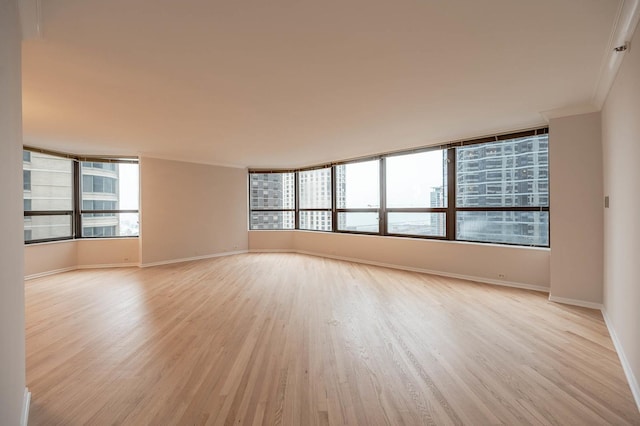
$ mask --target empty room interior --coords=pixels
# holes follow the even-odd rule
[[[116,0],[0,0],[0,425],[318,425],[322,424],[397,425],[640,425],[640,29],[640,0],[511,0],[255,2]]]

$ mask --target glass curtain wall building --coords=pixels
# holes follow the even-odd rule
[[[27,243],[77,238],[137,236],[139,232],[138,217],[139,174],[137,161],[102,160],[82,161],[69,155],[42,152],[32,149],[24,149],[23,157],[24,239]]]

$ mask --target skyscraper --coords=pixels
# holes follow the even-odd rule
[[[548,177],[548,135],[538,135],[504,141],[460,147],[456,149],[457,182],[457,207],[476,207],[483,208],[549,206]],[[488,241],[521,242],[523,238],[535,239],[538,245],[548,244],[548,239],[542,242],[538,241],[540,235],[548,235],[548,212],[532,211],[488,211],[459,212],[457,219],[457,234],[462,239]]]

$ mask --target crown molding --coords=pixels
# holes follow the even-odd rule
[[[41,4],[41,0],[19,0],[18,5],[23,40],[33,39],[42,37],[42,25]]]
[[[599,76],[592,95],[592,103],[600,110],[603,106],[605,101],[612,86],[625,54],[633,47],[628,44],[631,40],[640,18],[640,0],[621,0],[620,5],[611,33],[607,49],[603,57],[600,69]],[[626,45],[627,49],[620,51],[616,51],[616,48]]]

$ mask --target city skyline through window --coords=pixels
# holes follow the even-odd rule
[[[453,240],[537,246],[549,246],[548,149],[548,129],[538,129],[512,138],[504,137],[487,142],[485,137],[481,142],[457,143],[445,147],[405,153],[390,154],[373,159],[343,163],[329,167],[291,172],[297,176],[299,203],[291,212],[298,212],[299,224],[288,228],[322,231],[366,233],[381,235],[409,236]],[[257,210],[251,209],[250,229],[259,229],[253,220]],[[332,190],[336,192],[331,204]],[[275,225],[271,229],[284,229]]]

